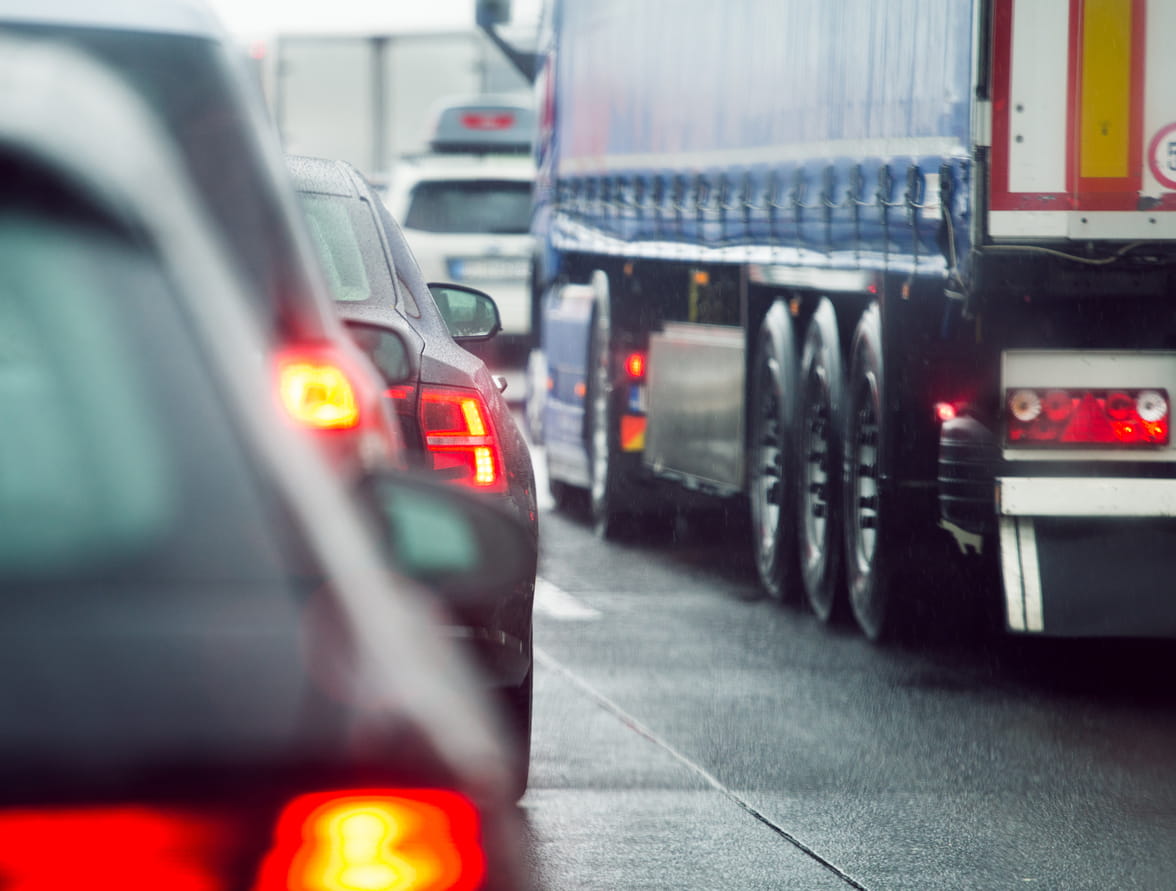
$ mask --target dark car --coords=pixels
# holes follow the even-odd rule
[[[511,516],[449,486],[374,471],[358,482],[369,517],[305,437],[293,433],[272,394],[265,332],[247,310],[250,300],[163,129],[120,79],[71,49],[0,37],[0,339],[0,746],[0,884],[11,887],[268,889],[346,887],[417,889],[525,888],[520,821],[505,750],[468,665],[432,620],[432,599],[386,569],[383,548],[408,572],[459,604],[518,586],[534,569],[533,541]]]
[[[242,54],[201,0],[121,0],[117,3],[80,3],[75,0],[6,0],[0,7],[0,34],[70,45],[110,66],[146,101],[177,150],[202,206],[247,285],[247,294],[265,333],[278,390],[291,418],[301,427],[317,432],[315,437],[337,467],[349,474],[398,458],[397,428],[384,407],[378,376],[343,332],[331,304],[285,173],[279,142]],[[117,141],[117,132],[101,129],[94,134]]]
[[[488,295],[459,285],[427,284],[397,223],[363,177],[346,162],[291,156],[287,162],[335,296],[336,306],[356,339],[385,376],[388,397],[402,421],[408,453],[426,473],[476,493],[511,510],[538,540],[533,468],[529,449],[500,390],[482,361],[461,347],[462,341],[487,339],[498,329],[497,311]],[[528,582],[491,609],[464,610],[455,617],[463,634],[473,643],[493,682],[499,686],[520,746],[522,789],[526,782],[531,720],[532,656],[531,634],[534,573]]]

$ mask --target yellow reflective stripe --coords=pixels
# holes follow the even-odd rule
[[[645,447],[645,436],[647,421],[646,417],[633,415],[622,415],[620,428],[620,440],[621,450],[625,452],[643,451]]]
[[[1132,38],[1132,0],[1085,0],[1083,7],[1082,34],[1081,89],[1079,127],[1080,177],[1085,178],[1121,178],[1129,175]]]

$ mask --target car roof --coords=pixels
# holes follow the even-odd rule
[[[535,166],[530,156],[486,154],[442,154],[438,155],[408,156],[395,166],[392,179],[401,178],[418,181],[428,179],[516,179],[529,180],[535,177]]]
[[[224,37],[225,29],[209,5],[202,0],[71,0],[5,0],[0,12],[0,21],[156,32],[164,32],[215,38]]]
[[[298,192],[313,192],[351,198],[359,197],[360,193],[357,180],[358,174],[354,167],[345,162],[332,159],[286,154],[287,167],[294,187]]]

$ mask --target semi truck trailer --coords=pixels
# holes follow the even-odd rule
[[[541,385],[531,388],[528,415],[541,430],[556,503],[584,490],[597,532],[616,536],[635,520],[652,523],[701,494],[726,498],[748,512],[755,566],[766,593],[807,603],[822,621],[850,614],[868,638],[880,641],[902,629],[912,615],[953,616],[955,588],[911,585],[910,578],[963,555],[994,571],[986,593],[1009,632],[1062,636],[1174,636],[1176,625],[1176,453],[1171,434],[1171,399],[1176,390],[1176,60],[1165,43],[1176,30],[1176,3],[1163,0],[553,0],[547,4],[536,83],[539,113],[532,283]]]

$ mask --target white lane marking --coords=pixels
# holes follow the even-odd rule
[[[659,748],[696,775],[710,787],[730,800],[745,812],[858,891],[866,891],[865,887],[852,878],[847,872],[800,839],[799,834],[778,823],[754,806],[750,800],[727,786],[701,764],[673,747],[665,737],[660,736],[578,674],[536,645],[533,658],[544,669],[558,675],[578,689],[601,708],[615,717],[624,725]]]
[[[600,619],[601,613],[543,578],[537,577],[535,585],[534,610],[552,618],[565,621],[578,621]]]

